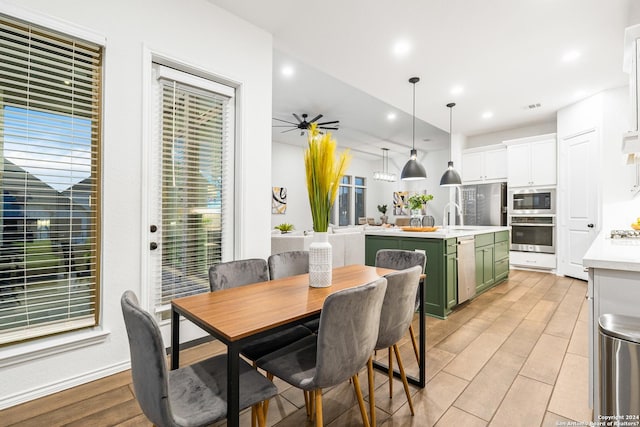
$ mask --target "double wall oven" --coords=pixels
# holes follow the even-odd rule
[[[555,189],[522,189],[510,191],[508,208],[509,216],[509,224],[511,228],[511,250],[518,251],[550,253],[555,253],[556,241],[556,215],[555,204],[556,198]]]

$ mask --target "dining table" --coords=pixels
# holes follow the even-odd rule
[[[335,292],[369,283],[396,270],[357,264],[332,269],[332,280],[330,286],[321,288],[309,286],[309,274],[303,274],[184,297],[172,300],[171,333],[171,369],[177,369],[179,365],[180,315],[190,321],[227,346],[227,426],[239,426],[239,372],[240,350],[249,339],[258,338],[289,327],[293,324],[301,323],[320,314],[325,300],[330,295]],[[426,375],[425,368],[426,336],[424,314],[424,285],[422,280],[418,292],[421,303],[419,305],[420,321],[419,348],[419,378],[409,377],[408,381],[420,387],[425,387]],[[376,362],[373,367],[387,372],[387,367]],[[395,370],[394,375],[399,376],[399,372]]]

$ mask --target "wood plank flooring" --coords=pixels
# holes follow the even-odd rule
[[[568,421],[588,423],[592,418],[588,404],[588,375],[586,282],[544,273],[512,270],[508,280],[459,308],[446,321],[427,317],[427,385],[424,390],[411,386],[416,416],[411,416],[400,380],[393,381],[393,397],[389,398],[388,377],[377,371],[375,375],[375,395],[377,422],[380,427],[423,426],[555,426]],[[130,371],[121,373],[8,409],[0,411],[0,426],[150,426],[135,400]],[[268,421],[269,426],[288,427],[313,426],[306,417],[302,392],[276,379],[280,394],[270,403]],[[323,392],[325,425],[333,427],[362,425],[352,385],[345,383]],[[181,364],[188,364],[226,350],[218,342],[210,342],[181,352]],[[418,366],[408,337],[401,344],[401,352],[406,369],[415,374]],[[368,399],[366,371],[360,374],[364,396]],[[250,425],[250,415],[246,412],[241,415],[241,425]],[[381,352],[375,357],[386,360],[387,352]]]

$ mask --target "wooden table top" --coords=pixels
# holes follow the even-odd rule
[[[333,269],[331,286],[324,288],[313,288],[309,286],[308,274],[299,275],[191,296],[172,300],[172,305],[179,313],[227,341],[234,341],[319,313],[327,296],[337,291],[369,283],[396,270],[360,265],[351,265]]]

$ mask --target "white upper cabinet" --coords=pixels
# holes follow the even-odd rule
[[[509,187],[550,186],[555,186],[557,182],[557,168],[556,133],[505,141],[503,142],[507,147],[507,180]]]
[[[507,156],[506,147],[501,144],[484,147],[464,150],[462,154],[462,180],[464,184],[503,181],[507,179]]]

